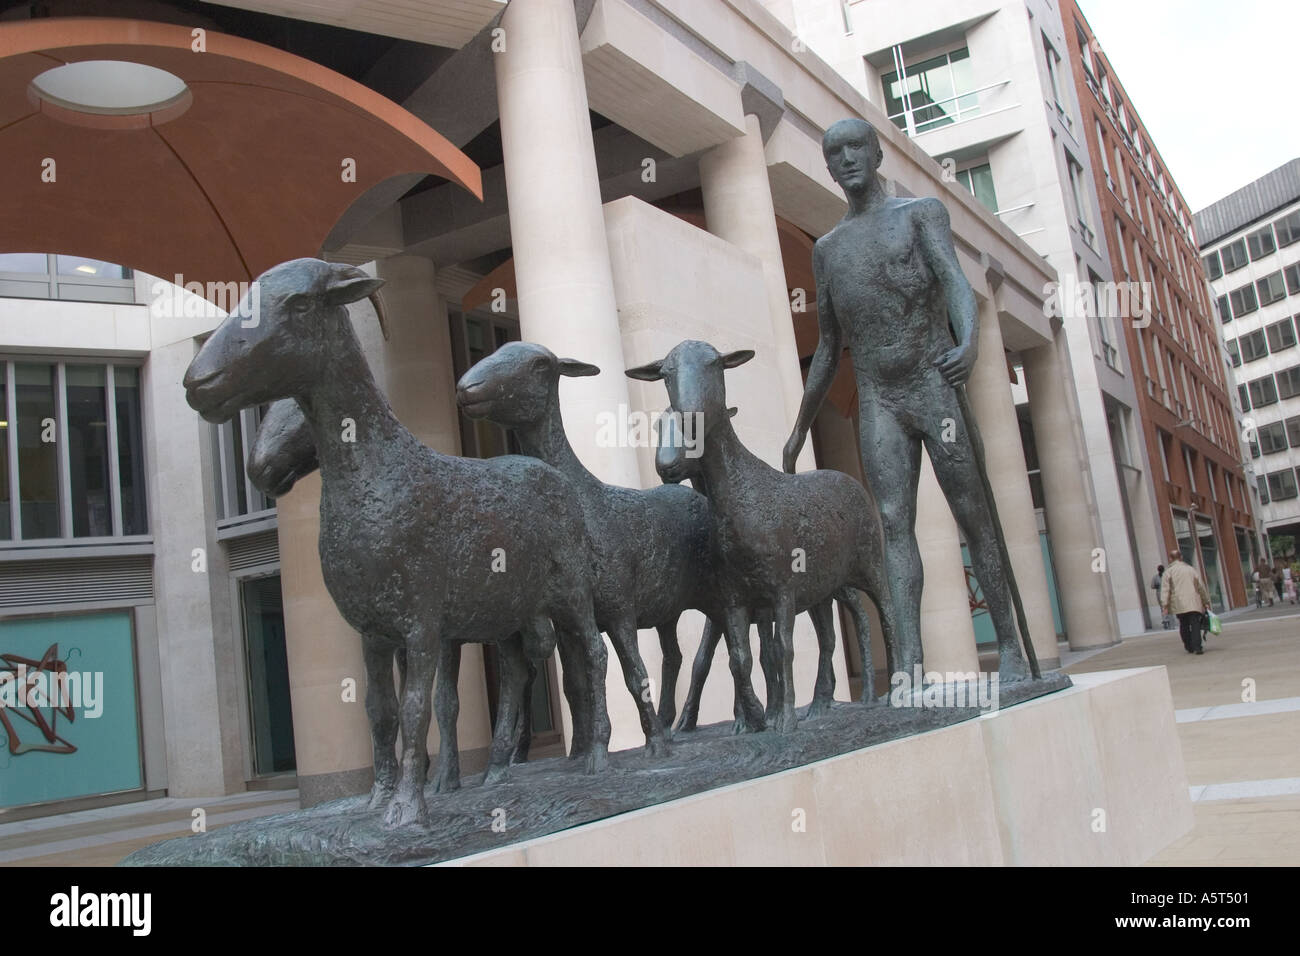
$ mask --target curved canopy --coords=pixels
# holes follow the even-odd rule
[[[0,180],[6,184],[0,210],[0,252],[57,252],[124,264],[171,280],[176,273],[198,283],[247,281],[281,260],[318,255],[323,241],[348,206],[373,186],[398,174],[437,174],[482,197],[480,170],[462,153],[416,117],[374,91],[313,62],[249,40],[167,24],[119,19],[52,18],[0,25]],[[38,94],[31,81],[53,67],[89,60],[129,61],[164,70],[183,81],[189,92],[151,113],[119,114],[75,110]]]

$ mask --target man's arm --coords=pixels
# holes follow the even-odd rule
[[[916,214],[920,246],[928,264],[943,288],[949,316],[958,339],[957,344],[935,362],[945,380],[954,387],[963,383],[968,379],[977,358],[979,329],[978,311],[974,293],[957,260],[952,238],[949,213],[943,203],[937,198],[918,199]]]
[[[813,254],[813,261],[819,329],[819,340],[813,356],[795,426],[783,452],[783,468],[788,473],[794,473],[796,459],[814,419],[826,397],[835,375],[843,349],[842,336],[832,303],[822,247],[816,244]]]
[[[1171,572],[1167,569],[1161,583],[1159,600],[1161,609],[1164,614],[1169,614],[1169,609],[1172,585],[1171,584]]]

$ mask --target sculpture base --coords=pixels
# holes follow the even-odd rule
[[[1053,715],[1087,712],[1094,692],[1070,687],[1070,678],[1050,673],[1045,679],[1000,687],[1000,709],[981,716],[977,707],[838,704],[825,717],[803,720],[793,734],[732,735],[730,724],[708,726],[675,738],[671,758],[653,760],[639,749],[613,753],[607,773],[586,777],[577,764],[560,757],[512,767],[508,783],[485,789],[474,776],[452,795],[427,793],[430,826],[387,830],[359,796],[234,825],[207,834],[165,841],[133,853],[124,865],[239,865],[422,864],[479,854],[473,862],[688,863],[813,862],[806,851],[816,843],[818,862],[882,862],[846,850],[867,851],[857,833],[892,833],[912,855],[945,829],[976,827],[980,839],[951,843],[952,862],[1022,862],[997,851],[1000,843],[991,812],[994,764],[1013,766],[1033,788],[1065,782],[1046,765],[1062,763],[1062,752],[1095,765],[1097,746],[1091,727],[1060,727]],[[1122,727],[1146,718],[1143,693],[1165,708],[1172,736],[1173,716],[1163,668],[1132,673],[1155,675],[1131,681],[1134,701],[1117,702]],[[999,762],[986,758],[986,750],[1010,731],[1050,744],[1047,754],[1011,740]],[[716,843],[692,824],[701,814],[726,831],[752,823],[753,829]],[[1066,799],[1047,793],[1033,813],[1056,814],[1080,801],[1080,791]],[[823,796],[810,792],[815,778],[843,797],[822,807]],[[938,818],[908,822],[923,806],[934,806]],[[1095,772],[1066,761],[1063,770],[1095,777]],[[798,808],[804,811],[806,832],[792,830]],[[1020,783],[1013,783],[1006,799],[1020,799]],[[1179,757],[1176,737],[1160,738]],[[830,826],[826,813],[838,813],[841,822]]]

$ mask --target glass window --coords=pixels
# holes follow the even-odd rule
[[[1270,225],[1248,235],[1246,239],[1250,257],[1253,260],[1272,253],[1276,248],[1272,227]]]
[[[117,453],[122,521],[121,535],[142,535],[148,532],[146,481],[143,462],[144,437],[142,431],[140,369],[133,367],[114,366]]]
[[[1294,416],[1287,419],[1284,424],[1288,442],[1291,448],[1300,449],[1300,416]]]
[[[957,181],[970,192],[987,208],[995,214],[998,210],[998,204],[990,165],[986,163],[981,165],[958,171],[956,175]]]
[[[971,92],[975,87],[968,49],[964,47],[912,65],[904,65],[905,87],[896,70],[881,77],[885,95],[886,112],[898,128],[913,135],[956,122],[979,112],[979,96]],[[895,48],[896,56],[901,57],[901,49]]]
[[[1257,430],[1258,439],[1262,453],[1267,455],[1286,451],[1288,447],[1286,436],[1286,429],[1284,423],[1279,421],[1260,426]]]
[[[27,539],[60,538],[60,507],[57,444],[58,434],[55,401],[55,366],[51,364],[17,363],[13,367],[16,406],[21,536]]]
[[[251,449],[262,418],[269,406],[241,410],[228,421],[214,426],[214,457],[216,485],[215,490],[219,521],[238,525],[250,516],[257,516],[274,508],[274,501],[260,492],[246,476],[246,458]]]
[[[1251,406],[1258,408],[1278,402],[1278,392],[1272,375],[1268,375],[1248,383]]]
[[[0,254],[0,273],[9,272],[28,274],[44,274],[48,272],[48,256],[43,253],[11,253],[9,254]]]
[[[1286,297],[1286,289],[1281,271],[1266,276],[1256,281],[1259,305],[1265,306]]]
[[[1276,373],[1276,385],[1277,395],[1282,399],[1288,399],[1300,394],[1300,366],[1294,366]]]
[[[112,535],[107,405],[106,400],[106,368],[101,365],[66,365],[65,370],[70,494],[74,537],[103,537]]]
[[[1269,355],[1266,343],[1266,337],[1263,330],[1256,330],[1248,334],[1241,336],[1238,341],[1242,360],[1247,363],[1259,360]]]
[[[110,537],[148,533],[144,494],[143,441],[140,424],[138,368],[82,363],[0,362],[5,381],[13,381],[13,404],[1,390],[0,409],[7,409],[1,430],[17,448],[17,488],[9,489],[9,445],[5,445],[3,487],[18,498],[18,524],[12,528],[8,510],[0,523],[1,539],[32,540]]]
[[[6,413],[0,424],[0,540],[9,540],[13,534],[11,515],[12,501],[9,474],[9,441],[11,424]],[[8,363],[0,362],[0,395],[3,399],[0,403],[0,407],[8,408],[7,394],[8,384]]]
[[[56,256],[58,274],[62,276],[122,280],[132,278],[133,273],[131,269],[114,264],[87,258],[60,254]]]
[[[1238,387],[1240,402],[1243,412],[1247,412],[1251,410],[1252,406],[1249,399],[1249,393],[1247,384],[1239,384]]]
[[[1258,309],[1255,285],[1248,284],[1229,293],[1229,299],[1233,318],[1239,318]]]
[[[1247,265],[1248,259],[1244,240],[1239,239],[1223,247],[1220,251],[1222,262],[1223,272],[1230,273]]]
[[[1260,498],[1262,504],[1268,504],[1270,501],[1268,490],[1268,484],[1266,476],[1257,476],[1257,487]]]
[[[1266,326],[1265,330],[1270,351],[1275,352],[1287,349],[1296,345],[1296,334],[1293,319],[1289,317],[1280,321]]]
[[[1297,497],[1300,492],[1297,487],[1296,475],[1293,469],[1289,468],[1267,474],[1267,485],[1269,495],[1272,501],[1285,500]]]
[[[1226,323],[1232,319],[1232,315],[1228,295],[1222,295],[1217,298],[1215,302],[1216,308],[1221,322]]]
[[[1282,247],[1290,245],[1300,239],[1300,210],[1297,210],[1274,222],[1274,226],[1278,246]]]
[[[1203,257],[1203,261],[1207,277],[1212,281],[1220,278],[1223,274],[1222,266],[1217,252],[1213,252]]]
[[[1227,340],[1225,344],[1230,357],[1231,361],[1233,367],[1241,367],[1242,360],[1237,340]]]
[[[1300,262],[1286,267],[1283,271],[1287,290],[1287,293],[1292,295],[1300,293]]]

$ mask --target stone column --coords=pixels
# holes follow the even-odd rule
[[[706,221],[710,232],[757,257],[762,264],[774,341],[778,352],[772,362],[779,372],[781,390],[787,414],[787,430],[793,427],[803,395],[804,386],[796,343],[759,118],[751,112],[745,116],[746,134],[708,150],[700,159],[700,178]],[[797,466],[800,471],[816,467],[809,441],[801,452]]]
[[[1093,549],[1103,547],[1086,460],[1077,428],[1077,420],[1069,384],[1073,381],[1063,332],[1057,331],[1053,343],[1021,353],[1029,398],[1029,408],[1042,479],[1047,523],[1052,543],[1052,555],[1059,583],[1058,594],[1070,649],[1110,646],[1119,640],[1107,574],[1093,572]]]
[[[999,318],[991,300],[980,302],[979,359],[966,388],[983,441],[986,467],[1038,661],[1044,669],[1059,667],[1059,654],[1038,529],[1028,481],[1018,419],[1011,390]]]
[[[594,150],[573,0],[532,0],[507,6],[501,21],[506,47],[494,56],[510,222],[522,339],[542,344],[563,357],[571,357],[600,366],[600,376],[566,380],[560,390],[569,441],[584,465],[608,483],[640,487],[635,450],[597,446],[598,415],[630,405]]]
[[[422,442],[443,454],[460,455],[459,415],[455,399],[455,371],[446,303],[437,292],[433,261],[420,256],[398,255],[377,262],[376,275],[386,281],[381,291],[389,336],[383,343],[384,389],[398,419]],[[491,731],[481,644],[463,645],[458,685],[460,704],[458,731],[463,771],[469,773],[485,767]],[[432,753],[439,749],[438,727],[432,721],[427,742]]]

